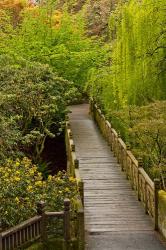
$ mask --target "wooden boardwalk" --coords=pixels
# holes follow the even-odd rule
[[[76,151],[77,157],[80,163],[80,171],[81,177],[84,181],[85,211],[86,248],[86,249],[91,250],[162,250],[166,248],[158,238],[157,234],[153,231],[153,226],[150,217],[144,213],[144,210],[141,206],[140,202],[137,200],[135,192],[131,188],[130,183],[126,179],[125,175],[121,171],[114,156],[106,142],[100,133],[94,122],[88,114],[89,106],[86,104],[69,107],[72,112],[70,115],[70,121],[73,133],[73,137],[76,147]]]

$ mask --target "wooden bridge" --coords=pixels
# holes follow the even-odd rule
[[[147,198],[147,194],[151,195],[154,187],[149,181],[143,183],[146,185],[139,187],[143,189],[146,186],[145,197],[141,198],[141,192],[140,195],[140,199],[144,199],[145,206],[143,207],[137,198],[138,192],[135,192],[134,187],[138,184],[139,186],[139,177],[141,182],[141,177],[138,170],[136,184],[133,179],[133,190],[124,172],[122,172],[116,159],[110,149],[110,147],[101,134],[95,123],[89,114],[89,104],[83,104],[70,107],[72,112],[69,118],[73,135],[73,139],[76,147],[76,155],[79,162],[79,169],[80,177],[84,183],[84,202],[86,250],[161,250],[166,249],[164,243],[159,236],[159,234],[154,231],[154,227],[151,218],[145,213],[151,213],[156,215],[154,208],[150,209],[150,199]],[[133,177],[135,173],[132,171]]]

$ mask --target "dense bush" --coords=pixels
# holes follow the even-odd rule
[[[65,118],[67,104],[78,96],[76,90],[76,89],[72,83],[57,76],[48,65],[33,62],[33,64],[23,60],[14,61],[10,58],[1,55],[0,60],[0,94],[1,98],[0,103],[0,112],[2,117],[0,121],[0,125],[4,133],[1,133],[0,153],[2,158],[8,157],[11,153],[18,154],[33,146],[33,153],[32,158],[36,161],[40,161],[40,156],[44,148],[44,143],[47,136],[53,137],[62,130],[64,118]]]
[[[157,171],[157,167],[159,172],[164,169],[166,162],[166,126],[165,122],[166,118],[166,101],[160,101],[153,103],[146,106],[139,107],[135,106],[130,106],[120,111],[110,112],[110,118],[113,124],[121,134],[123,138],[131,147],[137,158],[143,158],[145,167],[148,172],[154,177],[153,170]]]
[[[46,207],[47,211],[59,211],[63,210],[63,202],[65,198],[69,198],[71,201],[72,211],[74,211],[76,205],[77,193],[77,187],[75,179],[72,177],[68,177],[65,172],[59,172],[55,177],[49,176],[47,180],[43,182],[41,173],[37,171],[37,166],[32,164],[32,162],[28,158],[24,158],[21,160],[18,159],[14,161],[9,159],[6,163],[0,166],[0,199],[1,203],[0,210],[0,215],[1,221],[3,228],[7,228],[17,224],[33,216],[37,213],[37,202],[41,201],[41,200],[46,202]]]

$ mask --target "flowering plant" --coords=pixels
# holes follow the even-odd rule
[[[0,199],[1,203],[0,208],[0,217],[3,228],[7,228],[15,225],[35,215],[37,211],[37,203],[42,200],[46,202],[46,207],[47,211],[56,211],[63,210],[63,204],[64,198],[69,198],[71,201],[71,209],[73,210],[76,203],[77,195],[77,188],[76,181],[73,177],[69,177],[65,172],[60,172],[55,176],[49,176],[47,180],[42,180],[42,174],[38,170],[37,166],[32,164],[31,160],[24,158],[21,160],[18,159],[14,161],[9,159],[3,166],[0,166]]]

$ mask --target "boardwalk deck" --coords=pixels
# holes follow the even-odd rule
[[[144,210],[141,206],[140,202],[137,200],[135,192],[131,188],[130,184],[126,179],[125,175],[121,172],[116,160],[92,119],[88,114],[88,105],[86,104],[69,107],[72,112],[70,115],[70,121],[72,128],[74,140],[76,147],[76,153],[80,163],[80,173],[85,185],[84,189],[85,203],[85,219],[86,241],[86,249],[89,250],[161,250],[166,249],[163,243],[159,240],[157,235],[153,230],[153,225],[148,215],[145,215]]]

